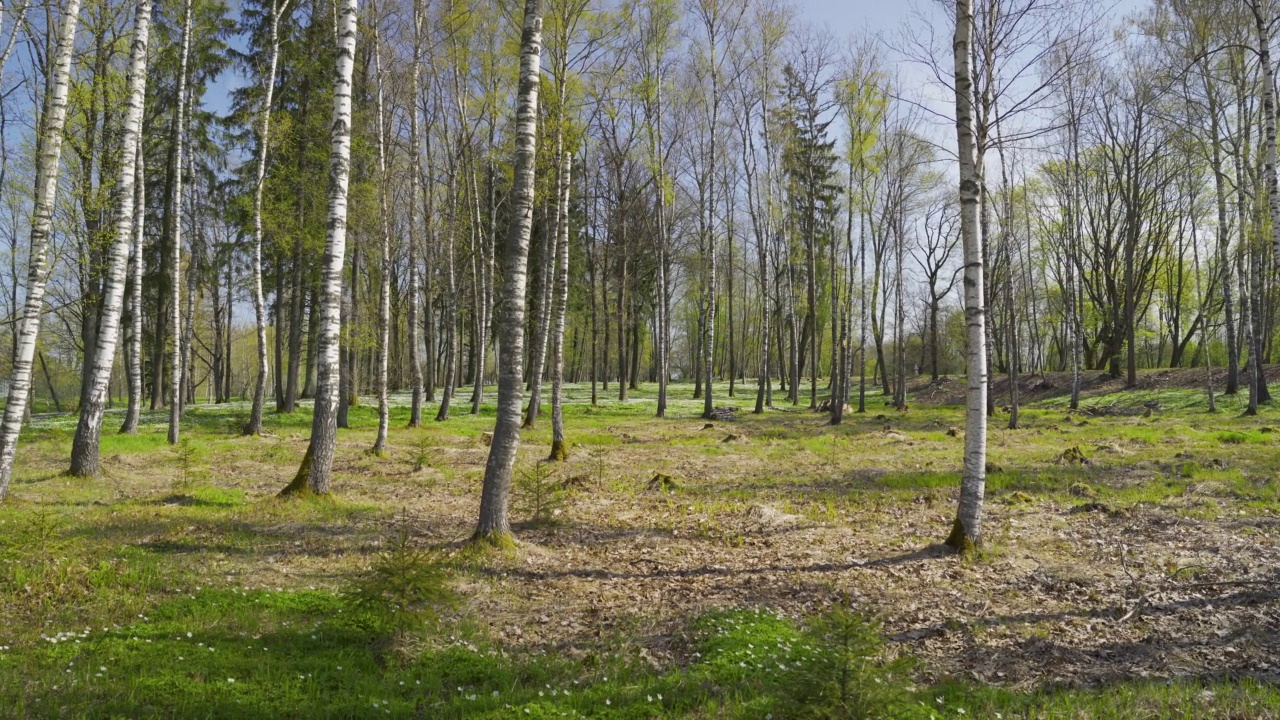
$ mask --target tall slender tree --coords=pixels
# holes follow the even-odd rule
[[[982,515],[985,490],[987,369],[986,360],[982,241],[979,220],[980,181],[978,167],[980,159],[975,142],[973,86],[970,63],[973,37],[973,10],[971,0],[957,0],[955,29],[953,41],[956,119],[960,185],[960,218],[964,268],[963,280],[966,335],[966,417],[962,482],[958,512],[946,544],[962,552],[978,547],[982,541]]]
[[[376,2],[371,7],[371,21],[373,36],[376,91],[376,137],[378,170],[378,200],[380,231],[379,314],[377,328],[375,381],[378,398],[378,426],[375,441],[371,451],[375,455],[385,454],[389,424],[388,372],[390,348],[391,273],[392,269],[389,189],[387,150],[387,127],[385,117],[385,81],[382,60],[382,44]]]
[[[317,375],[311,438],[307,452],[293,481],[280,492],[282,496],[314,494],[320,495],[329,493],[336,440],[336,413],[338,402],[340,312],[347,229],[348,191],[351,166],[352,79],[355,60],[357,25],[357,0],[339,0],[335,8],[337,53],[334,80],[328,191],[328,225],[323,264],[322,292],[320,297]]]
[[[192,0],[184,0],[175,110],[171,134],[171,155],[173,164],[168,223],[169,223],[171,287],[170,330],[171,376],[168,442],[173,445],[179,443],[182,412],[185,362],[182,356],[182,344],[183,327],[181,307],[181,252],[183,223],[184,143],[187,126],[187,94],[188,68],[191,38]],[[188,313],[188,327],[192,319]]]
[[[511,199],[511,218],[506,245],[505,283],[503,289],[498,371],[499,375],[496,423],[486,467],[475,539],[501,543],[510,536],[509,503],[513,470],[519,445],[522,409],[523,368],[527,267],[534,203],[537,127],[542,39],[542,0],[525,0],[515,127],[516,151]]]
[[[267,71],[263,79],[263,97],[260,109],[255,164],[252,229],[253,240],[251,277],[255,317],[255,334],[258,366],[255,378],[250,417],[244,431],[245,435],[257,435],[261,433],[267,378],[270,368],[268,360],[266,306],[263,284],[263,256],[264,228],[263,207],[270,136],[270,125],[279,56],[279,23],[287,10],[290,0],[273,0],[269,27]]]
[[[0,431],[0,501],[8,495],[17,444],[32,385],[33,364],[44,306],[44,295],[49,273],[48,253],[57,193],[63,135],[67,114],[71,63],[80,13],[80,0],[68,0],[58,29],[56,50],[51,65],[37,139],[34,197],[31,219],[27,282],[20,329],[16,336],[12,375]],[[143,50],[146,44],[146,25],[142,25]]]
[[[115,234],[111,241],[94,353],[86,375],[89,384],[85,391],[71,453],[70,474],[82,477],[97,477],[101,472],[99,447],[103,420],[118,337],[129,248],[133,240],[134,190],[147,82],[147,66],[152,6],[150,0],[138,0],[126,84],[127,105],[121,131],[121,157],[116,189]]]
[[[134,236],[131,248],[130,273],[131,277],[130,292],[130,327],[128,357],[128,372],[129,390],[128,405],[120,433],[135,434],[138,430],[143,382],[142,354],[143,350],[143,291],[145,262],[143,256],[145,233],[145,161],[142,142],[138,144],[137,177],[135,187]]]
[[[423,0],[413,0],[413,46],[411,74],[411,92],[409,106],[410,121],[409,214],[408,247],[409,282],[408,315],[411,397],[409,427],[419,427],[421,422],[423,391],[422,345],[419,310],[422,294],[419,263],[419,235],[421,220],[420,192],[421,144],[418,101],[421,82],[423,15]]]

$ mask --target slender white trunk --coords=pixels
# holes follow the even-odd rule
[[[328,229],[323,264],[322,290],[319,300],[320,317],[317,348],[317,375],[311,438],[307,453],[295,478],[280,494],[328,494],[336,442],[336,412],[338,403],[341,301],[347,230],[347,199],[350,171],[352,99],[352,77],[355,57],[357,24],[357,0],[340,0],[337,10],[337,57],[334,87],[328,198]]]
[[[376,355],[376,380],[378,399],[379,422],[372,453],[378,455],[385,454],[389,422],[388,377],[388,360],[390,340],[390,279],[392,262],[391,253],[388,189],[385,108],[385,85],[382,64],[380,34],[377,27],[377,12],[375,4],[372,16],[376,81],[376,101],[377,143],[379,178],[380,252],[380,275],[378,331]]]
[[[129,246],[133,240],[134,188],[147,79],[147,55],[152,7],[150,0],[139,0],[136,11],[135,28],[126,83],[127,106],[122,127],[121,162],[116,188],[117,200],[114,237],[110,246],[103,290],[102,306],[92,363],[86,374],[88,383],[72,448],[70,474],[83,477],[97,477],[100,473],[99,448],[102,424],[118,338]]]
[[[268,359],[266,313],[263,280],[262,254],[264,237],[263,218],[263,202],[269,141],[270,122],[279,51],[279,28],[280,20],[289,4],[288,0],[273,5],[269,36],[269,55],[268,70],[264,85],[264,96],[261,111],[256,163],[253,214],[253,248],[252,271],[258,364],[250,417],[244,432],[248,435],[261,434],[263,410],[269,366]]]
[[[179,442],[183,395],[184,360],[182,351],[181,272],[184,142],[187,95],[186,91],[191,31],[192,0],[185,0],[184,5],[182,39],[176,93],[176,105],[172,135],[174,163],[169,223],[171,279],[171,379],[168,442],[173,445]]]
[[[1271,17],[1263,11],[1264,0],[1254,0],[1251,4],[1254,15],[1259,44],[1258,53],[1262,77],[1263,131],[1265,146],[1264,181],[1268,196],[1268,210],[1272,233],[1273,251],[1280,262],[1280,191],[1277,180],[1277,128],[1274,86],[1274,72],[1270,55],[1270,28]]]
[[[565,438],[562,403],[564,338],[568,300],[569,242],[569,202],[571,189],[572,157],[571,153],[563,153],[559,181],[560,192],[558,200],[556,254],[551,344],[552,406],[552,423],[553,435],[550,460],[567,460],[568,454]]]
[[[451,167],[451,180],[448,188],[449,198],[448,226],[445,242],[446,257],[445,336],[446,346],[442,398],[436,419],[439,422],[448,420],[452,401],[457,381],[456,360],[458,352],[457,331],[457,302],[456,297],[457,287],[455,254],[457,215],[456,167]]]
[[[421,426],[421,413],[423,397],[423,380],[419,306],[422,293],[419,271],[418,240],[418,231],[421,218],[419,201],[420,183],[421,144],[418,101],[421,81],[421,41],[423,20],[420,0],[414,0],[413,7],[414,37],[411,98],[410,103],[410,152],[412,159],[409,170],[410,180],[409,204],[410,208],[408,239],[409,288],[408,313],[410,355],[410,376],[412,396],[409,427]]]
[[[709,147],[707,175],[706,244],[708,271],[703,346],[703,370],[705,385],[704,406],[702,417],[710,419],[713,412],[713,365],[715,341],[717,274],[715,232],[715,222],[716,212],[714,175],[717,162],[716,146],[719,103],[719,86],[717,69],[715,37],[713,33],[710,49],[712,90],[712,109],[709,121]]]
[[[516,147],[511,204],[512,217],[507,240],[505,284],[503,288],[501,337],[499,345],[497,418],[484,478],[478,524],[475,535],[476,539],[499,540],[510,535],[509,500],[513,470],[519,445],[522,408],[524,334],[528,252],[534,206],[536,138],[542,38],[541,0],[526,0],[521,43],[520,77],[515,133]]]
[[[134,218],[134,233],[130,272],[132,279],[130,304],[131,322],[128,364],[129,392],[128,405],[121,432],[127,434],[137,434],[140,411],[143,379],[142,367],[143,297],[142,289],[144,270],[142,254],[144,245],[145,189],[145,158],[139,143],[137,159]]]
[[[957,516],[947,544],[963,552],[978,547],[982,540],[981,525],[985,486],[987,376],[982,242],[979,218],[980,185],[978,173],[978,156],[975,139],[970,51],[973,32],[973,14],[971,0],[957,0],[954,42],[956,121],[959,163],[961,209],[960,214],[964,269],[963,277],[966,330],[966,425],[961,492]]]
[[[494,238],[484,232],[481,218],[478,173],[473,152],[469,152],[468,169],[472,215],[472,238],[476,240],[472,255],[474,318],[476,341],[475,351],[476,355],[471,414],[479,416],[483,403],[484,374],[487,363],[488,340],[490,333],[491,301],[489,259]]]
[[[555,270],[558,259],[557,244],[561,235],[562,224],[567,227],[567,209],[562,209],[560,198],[566,196],[567,187],[563,186],[565,161],[564,156],[564,101],[565,85],[564,78],[567,68],[557,68],[558,82],[557,95],[561,104],[556,120],[553,161],[559,168],[554,196],[556,205],[552,220],[544,235],[541,285],[535,318],[535,346],[531,354],[530,383],[530,399],[524,420],[524,427],[533,428],[540,413],[542,378],[545,366],[547,348],[552,320],[552,300]]]
[[[10,483],[17,442],[31,387],[34,356],[42,317],[45,286],[49,270],[47,259],[57,187],[64,128],[67,115],[70,69],[80,9],[80,0],[68,0],[58,32],[57,49],[44,107],[37,147],[37,160],[25,301],[3,421],[0,425],[0,501],[6,497]]]

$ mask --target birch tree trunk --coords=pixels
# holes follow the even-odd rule
[[[186,276],[187,294],[185,301],[184,322],[180,349],[183,372],[181,385],[183,389],[179,404],[179,420],[183,417],[187,402],[194,402],[194,372],[193,351],[195,304],[200,276],[198,269],[201,263],[201,252],[203,248],[203,235],[197,227],[191,237],[191,248]]]
[[[656,194],[658,256],[656,265],[657,275],[657,326],[658,339],[656,346],[658,373],[658,392],[656,417],[665,418],[670,372],[669,364],[670,344],[670,314],[667,264],[670,245],[667,212],[667,179],[663,163],[662,90],[663,83],[662,66],[662,46],[658,45],[655,59],[655,101],[652,147]]]
[[[442,397],[436,418],[438,423],[449,419],[450,408],[457,381],[456,360],[458,354],[457,290],[455,254],[457,214],[456,162],[451,161],[449,190],[449,202],[448,227],[446,233],[446,266],[445,326],[444,330],[446,343]]]
[[[189,59],[191,15],[192,0],[184,0],[182,35],[176,93],[176,105],[171,138],[174,162],[169,221],[171,286],[171,374],[168,443],[175,444],[179,443],[183,398],[183,377],[185,368],[182,356],[181,265],[184,141],[187,92],[187,70]]]
[[[288,5],[289,0],[273,3],[269,35],[270,46],[267,76],[264,85],[264,96],[261,111],[256,163],[253,208],[253,241],[252,272],[258,364],[258,371],[256,375],[250,417],[244,431],[245,435],[259,435],[262,431],[262,420],[268,371],[266,307],[263,285],[263,272],[262,253],[264,229],[263,224],[263,202],[269,141],[270,123],[279,52],[279,28],[280,20]]]
[[[135,191],[134,232],[130,272],[132,279],[130,305],[130,327],[128,362],[129,398],[125,418],[120,432],[124,434],[137,434],[142,391],[142,342],[143,324],[142,320],[144,263],[142,256],[144,241],[145,192],[145,158],[139,143],[137,162]]]
[[[389,421],[388,378],[388,359],[390,344],[390,292],[392,268],[388,190],[385,107],[385,84],[381,58],[382,52],[380,33],[377,26],[377,7],[375,3],[372,14],[375,70],[376,76],[376,101],[377,145],[379,179],[380,251],[379,315],[377,328],[376,369],[376,390],[378,394],[379,421],[374,446],[370,449],[373,455],[385,454]]]
[[[37,159],[25,303],[14,354],[13,371],[0,431],[0,501],[7,496],[18,439],[31,388],[36,345],[42,317],[45,286],[49,271],[47,259],[57,190],[64,128],[67,114],[70,72],[76,30],[79,20],[80,0],[68,0],[58,32],[57,47],[42,116],[36,151]]]
[[[1270,55],[1270,12],[1264,12],[1263,4],[1267,0],[1256,0],[1250,3],[1253,12],[1259,43],[1258,51],[1262,80],[1263,122],[1263,139],[1265,143],[1264,178],[1268,199],[1268,213],[1272,234],[1273,253],[1280,262],[1280,188],[1277,181],[1277,133],[1274,82],[1274,71]]]
[[[559,169],[555,191],[556,209],[548,232],[544,232],[542,280],[534,316],[535,334],[531,357],[530,380],[530,399],[522,427],[533,428],[540,413],[542,380],[552,319],[552,305],[558,254],[557,248],[562,232],[562,226],[567,226],[567,208],[562,207],[561,198],[567,198],[568,188],[561,185],[565,180],[565,164],[572,161],[561,158],[564,154],[564,131],[565,75],[567,68],[557,66],[557,96],[560,107],[556,117],[554,161]]]
[[[507,240],[505,281],[503,295],[501,338],[499,347],[497,417],[485,474],[475,539],[501,543],[510,537],[509,498],[513,471],[520,439],[522,397],[525,309],[528,255],[534,203],[536,140],[542,35],[541,0],[526,0],[521,43],[521,61],[515,133],[516,147],[511,204],[512,217]]]
[[[420,427],[423,396],[423,383],[419,307],[422,291],[419,275],[418,260],[418,230],[421,220],[419,200],[419,179],[421,156],[418,101],[421,81],[421,45],[423,18],[420,0],[413,0],[414,41],[411,75],[410,118],[410,152],[412,159],[410,170],[408,252],[409,275],[408,322],[409,329],[411,400],[409,427]]]
[[[329,493],[336,437],[336,411],[338,402],[340,311],[347,225],[347,195],[350,172],[352,98],[352,78],[356,48],[357,0],[340,0],[337,28],[337,57],[334,88],[329,178],[328,227],[324,257],[318,344],[317,378],[311,438],[307,453],[294,480],[280,492],[281,496]]]
[[[150,0],[138,0],[126,87],[127,106],[121,133],[121,163],[116,187],[115,232],[109,252],[103,292],[103,302],[92,363],[86,374],[88,382],[71,453],[70,475],[96,478],[100,473],[99,442],[118,336],[129,247],[133,238],[134,189],[147,77],[147,56],[152,8]]]
[[[572,156],[564,152],[560,168],[557,229],[554,301],[551,334],[552,424],[553,436],[549,460],[562,461],[569,459],[563,421],[563,395],[564,335],[567,313],[569,272],[569,203],[571,190]]]
[[[963,553],[980,546],[982,513],[985,487],[987,377],[982,243],[979,221],[980,184],[978,178],[978,157],[974,135],[973,99],[970,54],[973,31],[973,13],[971,0],[957,0],[955,33],[953,42],[955,77],[956,121],[959,161],[961,210],[960,214],[964,269],[963,285],[966,327],[966,421],[962,484],[957,516],[946,544]]]

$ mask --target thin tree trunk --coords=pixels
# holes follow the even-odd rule
[[[986,362],[982,242],[978,217],[980,188],[978,169],[981,160],[975,147],[972,78],[970,72],[970,50],[973,33],[973,14],[971,0],[957,0],[954,46],[956,122],[960,169],[961,230],[964,260],[964,288],[966,331],[966,423],[963,473],[958,511],[947,545],[963,552],[978,547],[982,542],[981,525],[985,486],[987,373]]]
[[[420,93],[422,27],[423,23],[421,0],[414,0],[413,7],[414,36],[411,98],[410,103],[410,152],[412,159],[409,171],[410,178],[409,203],[410,208],[408,238],[409,290],[408,328],[409,332],[411,400],[409,427],[420,427],[423,396],[423,381],[419,308],[422,291],[419,279],[418,256],[418,229],[421,221],[419,199],[419,180],[421,153],[418,100]]]
[[[347,228],[347,195],[350,172],[352,94],[352,78],[355,56],[357,21],[357,0],[339,0],[337,64],[334,83],[328,203],[328,230],[323,261],[323,287],[318,354],[319,359],[311,438],[306,455],[294,480],[280,494],[328,494],[336,440],[336,418],[341,295]]]
[[[561,161],[559,206],[557,228],[555,286],[551,341],[552,345],[551,371],[552,377],[552,427],[553,433],[550,459],[556,461],[568,460],[563,417],[563,389],[564,337],[568,298],[569,270],[569,204],[571,188],[572,158],[571,153],[564,153]]]
[[[534,200],[536,140],[542,35],[541,0],[526,0],[521,43],[520,77],[515,131],[516,151],[511,199],[511,222],[507,239],[505,283],[503,289],[501,340],[499,345],[497,417],[484,477],[479,515],[475,539],[500,543],[510,536],[509,500],[513,471],[520,439],[522,412],[523,368],[527,266]]]
[[[145,158],[139,142],[136,174],[134,219],[131,267],[132,282],[130,304],[130,326],[128,362],[129,399],[124,422],[120,432],[124,434],[137,434],[142,396],[142,370],[143,296],[142,289],[145,263],[142,254],[144,247],[145,189]]]
[[[55,205],[64,128],[67,115],[70,69],[80,8],[80,0],[68,0],[58,32],[57,49],[45,98],[36,150],[37,159],[26,292],[21,323],[14,352],[13,371],[0,431],[0,501],[6,497],[9,489],[17,442],[28,403],[32,380],[33,363],[42,315],[45,286],[49,271],[47,259]],[[146,31],[144,25],[142,32],[144,48]]]
[[[449,208],[446,247],[447,281],[445,303],[445,336],[446,341],[444,375],[441,401],[436,418],[437,423],[448,420],[457,377],[458,335],[456,266],[455,257],[457,209],[456,164],[451,158],[451,170],[449,188]]]
[[[558,264],[558,245],[561,234],[561,224],[568,225],[567,208],[562,211],[560,198],[567,195],[567,188],[562,188],[560,184],[565,182],[564,159],[564,110],[565,68],[557,68],[558,82],[557,94],[560,107],[555,120],[553,161],[560,169],[555,187],[555,198],[556,208],[550,223],[544,223],[540,285],[533,321],[535,333],[531,356],[530,381],[530,400],[524,416],[523,427],[530,428],[534,427],[540,413],[542,380],[551,325],[552,303],[555,269]]]
[[[376,367],[376,385],[379,419],[375,442],[370,452],[375,455],[385,454],[389,424],[388,363],[390,344],[390,300],[392,261],[391,253],[390,204],[388,198],[388,187],[389,183],[387,163],[384,78],[382,64],[382,52],[376,4],[372,6],[371,21],[373,27],[374,59],[376,75],[376,93],[377,151],[379,179],[380,252],[379,311],[377,330]]]
[[[96,477],[101,473],[99,447],[102,423],[118,337],[128,251],[133,238],[134,188],[147,78],[147,56],[152,8],[150,0],[139,0],[136,11],[135,28],[126,83],[127,108],[123,122],[120,171],[116,186],[117,198],[115,225],[116,230],[110,250],[102,310],[93,362],[87,374],[90,383],[85,395],[87,402],[82,405],[71,454],[70,474],[82,477]]]
[[[171,286],[171,377],[168,440],[169,444],[177,444],[180,438],[180,427],[182,414],[184,365],[182,356],[181,263],[184,146],[186,114],[186,91],[191,29],[191,0],[184,1],[182,36],[176,93],[176,104],[171,139],[174,162],[170,213],[167,219],[169,223]]]
[[[264,96],[261,111],[256,163],[253,214],[253,251],[252,270],[258,367],[256,375],[250,417],[244,431],[245,435],[259,435],[262,431],[262,421],[268,372],[267,333],[265,301],[262,276],[263,272],[262,253],[264,229],[263,224],[263,207],[271,114],[279,51],[279,25],[290,0],[282,0],[273,4],[270,26],[268,71],[264,84]]]

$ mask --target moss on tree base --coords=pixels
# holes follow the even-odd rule
[[[556,462],[563,462],[569,460],[569,455],[566,444],[561,440],[553,441],[549,457],[549,461]]]
[[[958,516],[954,522],[951,532],[944,544],[960,554],[967,555],[974,553],[978,550],[978,543],[967,534]]]
[[[477,531],[470,540],[471,544],[476,547],[486,549],[493,549],[506,551],[515,549],[517,545],[513,535],[508,531],[497,531],[481,532]]]
[[[277,494],[278,498],[305,498],[312,495],[309,479],[313,456],[313,446],[309,444],[301,465],[291,482]]]

